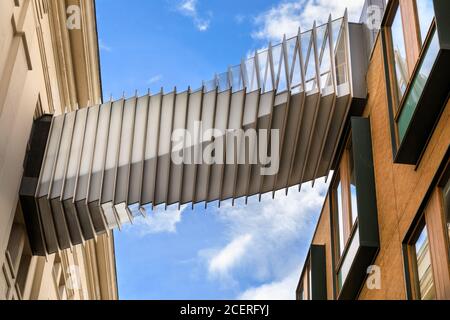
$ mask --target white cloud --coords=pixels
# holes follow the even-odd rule
[[[238,299],[243,300],[295,300],[295,293],[298,283],[300,275],[300,269],[295,269],[292,273],[283,279],[262,285],[258,287],[250,288],[246,290],[238,296]]]
[[[222,248],[208,248],[199,254],[206,259],[208,272],[211,278],[220,281],[222,285],[238,285],[241,278],[250,279],[267,285],[242,293],[246,297],[251,294],[273,291],[271,298],[277,298],[282,287],[288,290],[292,289],[292,283],[298,280],[284,281],[285,276],[295,270],[298,277],[300,273],[299,265],[303,263],[304,254],[310,242],[311,233],[321,210],[328,185],[318,181],[314,189],[305,185],[300,194],[296,188],[291,188],[289,196],[281,195],[274,200],[269,196],[264,196],[261,204],[252,198],[248,206],[240,205],[233,207],[227,202],[216,212],[217,216],[225,225],[225,231],[228,242]],[[284,279],[277,283],[272,283],[274,279]],[[272,291],[273,287],[281,289]]]
[[[315,20],[319,24],[326,22],[331,12],[333,18],[338,18],[344,15],[345,9],[348,9],[349,18],[351,21],[358,20],[363,6],[364,0],[297,0],[295,1],[286,1],[281,3],[256,17],[255,22],[257,28],[252,35],[254,38],[269,41],[280,42],[285,34],[288,36],[293,36],[297,33],[299,26],[304,30],[311,29]]]
[[[178,211],[177,209],[170,209],[166,211],[158,210],[150,214],[145,218],[141,217],[137,218],[132,226],[128,226],[125,230],[131,233],[139,235],[140,237],[144,237],[152,234],[165,233],[176,233],[176,228],[177,224],[181,222],[182,218],[182,211]]]
[[[209,270],[210,274],[218,274],[222,276],[227,277],[229,272],[235,267],[246,253],[247,249],[252,241],[252,234],[247,234],[238,237],[217,253],[212,257],[209,263]]]
[[[163,76],[161,74],[157,74],[159,75],[156,75],[150,78],[147,82],[147,84],[152,85],[150,84],[154,84],[158,82],[163,79]]]
[[[105,43],[102,39],[99,39],[99,46],[100,50],[107,52],[111,52],[112,50],[112,48]]]
[[[241,14],[236,14],[234,18],[235,18],[235,22],[238,24],[240,24],[244,23],[247,18],[245,15]]]
[[[194,23],[196,27],[199,31],[203,32],[208,30],[210,25],[210,18],[211,14],[208,14],[209,18],[205,18],[200,15],[198,11],[198,1],[196,0],[182,0],[177,7],[177,11],[186,16],[192,18]]]
[[[196,7],[197,1],[195,0],[186,0],[182,2],[181,1],[180,7],[179,5],[180,10],[192,15],[195,14],[196,14]]]

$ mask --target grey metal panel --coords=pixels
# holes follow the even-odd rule
[[[193,152],[193,177],[191,201],[191,207],[193,211],[196,201],[196,191],[198,176],[198,164],[202,164],[202,144],[201,146],[202,138],[202,131],[201,122],[196,123],[198,124],[194,124],[194,132],[193,145],[194,143]],[[203,102],[206,92],[213,90],[213,87],[207,89],[204,84],[202,88],[202,93],[200,103],[199,113],[200,121],[203,115]],[[214,83],[214,89],[217,90],[217,85],[218,84]]]
[[[332,113],[334,105],[334,95],[330,95],[321,98],[318,110],[316,124],[313,131],[310,142],[311,143],[309,153],[303,178],[303,182],[311,181],[315,178],[314,173],[316,166],[316,164],[320,163],[320,155],[322,143],[325,138],[327,133],[328,119]]]
[[[280,149],[279,149],[274,152],[281,152],[281,145],[280,143],[284,132],[284,128],[286,121],[286,113],[288,112],[287,99],[286,102],[274,106],[271,130],[277,130],[279,133],[279,141],[272,141],[272,135],[269,136],[269,143],[268,148],[273,142],[279,145]],[[274,175],[268,175],[264,176],[262,191],[261,193],[264,194],[268,192],[272,192],[274,188],[276,178],[276,174]],[[276,97],[275,102],[276,104],[278,99],[278,101],[285,101]],[[271,152],[269,148],[267,153]]]
[[[289,185],[292,186],[302,183],[302,170],[306,163],[306,156],[308,147],[307,142],[313,130],[313,123],[317,108],[317,103],[320,98],[318,93],[311,95],[307,95],[306,98],[304,108],[304,112],[300,130],[299,133],[299,142],[297,146],[294,163],[291,176],[290,175]]]
[[[136,107],[132,154],[131,157],[131,162],[129,183],[127,203],[133,216],[137,216],[141,215],[141,211],[139,209],[142,189],[145,152],[148,118],[148,114],[150,99],[149,95],[147,95],[138,98]],[[132,206],[134,210],[131,209]]]
[[[69,228],[61,200],[65,175],[70,149],[76,117],[76,112],[66,113],[58,150],[59,149],[51,184],[50,186],[48,198],[50,202],[51,209],[61,251],[62,250],[67,249],[71,247],[71,241],[68,228]],[[71,225],[76,231],[76,226]]]
[[[156,181],[157,160],[159,139],[159,130],[161,113],[162,97],[162,91],[161,93],[150,97],[150,103],[149,107],[145,153],[142,191],[141,204],[144,207],[154,201],[154,197]]]
[[[51,254],[57,252],[59,248],[58,240],[55,226],[53,220],[50,204],[45,197],[37,199],[37,203],[39,210],[41,218],[45,242],[47,250],[47,253]]]
[[[122,123],[120,143],[117,166],[116,164],[116,179],[114,183],[114,191],[113,202],[121,224],[124,224],[132,221],[132,217],[127,204],[129,181],[131,167],[133,144],[135,122],[135,118],[137,102],[137,96],[126,100],[123,109]]]
[[[286,107],[285,114],[282,126],[279,132],[280,135],[278,143],[279,143],[279,149],[278,151],[280,156],[278,172],[272,177],[274,178],[272,188],[272,197],[275,198],[275,193],[277,189],[277,182],[279,178],[279,172],[285,168],[288,170],[290,164],[287,157],[283,157],[284,150],[288,148],[287,146],[285,147],[287,131],[288,130],[287,126],[293,122],[288,120],[291,106],[291,93],[289,90],[287,93]],[[297,127],[295,124],[288,129],[293,127]],[[286,67],[286,72],[288,75],[288,71]],[[295,130],[292,130],[292,133],[295,133]],[[280,189],[285,188],[283,185]],[[286,43],[286,41],[283,42]]]
[[[240,151],[240,147],[242,143],[243,137],[240,131],[243,127],[244,120],[245,114],[245,108],[247,97],[250,92],[248,87],[244,95],[243,103],[241,113],[241,117],[240,124],[237,130],[235,129],[231,137],[232,147],[235,153],[234,156],[234,160],[233,165],[235,166],[234,171],[234,180],[232,192],[232,205],[234,206],[237,197],[236,193],[238,178],[238,171],[239,166],[238,163],[243,160],[240,158],[244,157]],[[228,144],[228,139],[227,142]]]
[[[245,196],[245,204],[248,204],[249,193],[252,175],[252,171],[259,169],[258,162],[258,151],[259,131],[257,130],[258,126],[258,118],[260,113],[261,99],[261,95],[262,91],[260,88],[258,95],[255,109],[253,122],[250,129],[255,130],[256,138],[254,141],[250,140],[248,146],[248,158],[249,164],[248,169],[246,175],[245,187],[244,192],[242,196]],[[245,119],[243,123],[246,123]],[[244,139],[244,144],[246,143]]]
[[[218,94],[217,101],[217,105],[215,119],[215,128],[217,129],[219,134],[215,136],[215,142],[217,147],[216,152],[216,157],[219,161],[211,166],[211,172],[209,189],[208,202],[211,202],[220,199],[220,196],[223,176],[225,155],[225,135],[221,134],[225,132],[228,126],[229,111],[231,100],[231,90],[229,90]]]
[[[195,156],[194,151],[199,151],[194,149],[194,145],[199,142],[195,142],[199,140],[198,125],[201,118],[201,109],[203,93],[202,91],[197,91],[190,95],[188,110],[187,123],[186,129],[189,134],[191,141],[186,140],[184,159],[184,164],[183,183],[181,200],[181,204],[189,203],[193,201],[193,195],[195,186],[196,166],[194,163],[196,157]]]
[[[109,130],[111,118],[112,102],[110,102],[100,106],[97,124],[97,128],[93,153],[94,156],[89,175],[87,202],[88,208],[83,212],[89,212],[96,232],[98,234],[107,230],[108,226],[105,220],[105,218],[100,208],[100,199],[102,192],[103,173],[105,166],[105,162],[107,154],[108,140]]]
[[[233,133],[237,130],[241,128],[244,105],[246,92],[244,91],[240,91],[232,94],[231,103],[229,117],[228,129],[231,131],[227,132],[226,143],[226,164],[224,171],[224,176],[222,184],[221,201],[229,199],[233,197],[233,195],[235,184],[235,179],[237,168],[235,158],[236,160],[237,154],[236,144],[233,140]]]
[[[341,97],[337,97],[335,109],[333,113],[330,128],[326,140],[322,157],[317,174],[317,176],[326,176],[330,172],[335,153],[336,153],[339,142],[339,137],[340,137],[345,125],[345,119],[347,118],[350,108],[351,99],[349,95]]]
[[[57,160],[55,169],[50,188],[51,192],[49,195],[50,199],[61,198],[64,181],[68,158],[72,141],[73,132],[75,124],[76,116],[77,112],[72,112],[66,114],[60,142],[59,144]]]
[[[73,132],[72,142],[71,144],[66,173],[64,181],[62,200],[64,201],[69,199],[73,200],[75,193],[76,184],[78,173],[80,163],[82,154],[88,116],[90,108],[85,108],[77,111],[75,124]]]
[[[97,127],[94,147],[92,151],[93,155],[92,165],[90,169],[90,178],[88,184],[88,202],[95,201],[99,201],[101,194],[102,176],[105,166],[105,162],[108,145],[108,138],[111,114],[112,102],[100,106],[97,122]]]
[[[183,134],[184,138],[183,139],[183,146],[182,144],[183,151],[182,155],[183,159],[182,164],[180,167],[180,179],[178,189],[178,210],[181,210],[181,204],[182,198],[183,186],[185,167],[186,151],[187,151],[186,144],[186,139],[187,133],[186,133],[188,121],[188,111],[192,92],[190,87],[189,87],[187,92],[186,105],[186,109],[184,117],[185,117],[184,121],[185,120],[183,129],[185,130]]]
[[[348,67],[350,75],[350,81],[352,97],[356,98],[367,99],[367,88],[366,75],[368,67],[368,62],[366,48],[364,45],[364,30],[362,24],[349,23],[347,32],[348,36],[348,60],[349,58]]]
[[[42,226],[41,219],[37,205],[36,198],[36,193],[39,182],[39,176],[44,163],[44,157],[46,152],[46,148],[52,122],[52,116],[46,115],[34,121],[30,138],[30,146],[26,152],[24,164],[24,170],[19,193],[19,197],[21,208],[24,213],[24,218],[30,246],[33,255],[44,256],[46,255],[45,241]]]
[[[158,166],[156,180],[156,184],[155,197],[153,205],[155,206],[166,203],[169,180],[169,172],[170,168],[172,124],[173,122],[175,98],[176,93],[171,93],[163,96],[162,108],[160,124],[158,156]]]
[[[271,91],[261,95],[259,105],[257,125],[258,134],[262,130],[269,131],[271,127],[272,116],[273,110],[273,105],[275,98],[275,91]],[[258,164],[252,167],[249,187],[248,196],[251,196],[260,194],[262,182],[264,177],[261,174],[262,165],[261,167],[261,161],[266,159],[260,159],[260,155],[259,152],[261,147],[258,143]]]
[[[286,130],[284,136],[284,143],[280,158],[281,159],[280,164],[279,172],[276,178],[275,190],[279,190],[288,187],[288,183],[292,160],[295,154],[295,150],[298,140],[298,134],[303,115],[305,96],[303,93],[299,93],[299,94],[292,96],[290,100],[290,106],[288,112]]]
[[[53,170],[54,166],[57,156],[59,148],[59,142],[63,127],[64,119],[64,115],[53,118],[45,155],[43,162],[43,166],[41,172],[39,180],[39,185],[37,189],[36,195],[38,198],[42,197],[46,197],[48,194],[52,178]]]
[[[172,160],[173,140],[172,140],[174,129],[174,127],[176,106],[177,97],[178,97],[176,86],[174,90],[174,95],[172,109],[171,130],[169,140],[169,147],[168,152],[169,156],[168,173],[167,185],[166,189],[166,193],[164,202],[165,206],[165,210],[167,210],[168,206],[168,200],[170,189],[171,176]]]
[[[59,246],[54,222],[49,201],[47,199],[51,182],[58,151],[60,139],[62,132],[64,120],[64,115],[53,118],[51,128],[44,158],[43,165],[36,194],[38,206],[41,218],[47,252],[51,254],[56,252],[59,250]]]
[[[247,191],[248,181],[251,173],[252,163],[251,161],[254,160],[255,150],[257,146],[258,138],[255,131],[257,121],[259,105],[259,100],[261,95],[260,91],[255,91],[246,95],[243,119],[243,126],[244,134],[238,146],[238,160],[236,184],[236,188],[234,197],[237,199],[245,196]]]
[[[61,199],[59,204],[64,212],[67,223],[67,227],[70,235],[71,244],[75,246],[84,243],[84,238],[83,233],[76,208],[72,200],[61,201]]]
[[[87,117],[83,140],[81,156],[78,167],[76,177],[74,197],[74,202],[83,201],[87,202],[90,177],[91,171],[93,164],[97,132],[100,110],[100,106],[98,106],[87,109]]]
[[[57,137],[57,149],[54,158],[50,160],[53,164],[52,167],[51,176],[49,184],[49,188],[46,196],[47,200],[45,206],[42,208],[46,208],[46,210],[51,216],[52,223],[54,228],[56,232],[57,241],[59,249],[66,249],[66,243],[67,245],[64,229],[64,221],[61,225],[61,219],[58,219],[63,215],[61,214],[55,213],[52,207],[52,199],[53,187],[54,183],[55,173],[58,168],[58,159],[59,153],[61,149],[61,142],[63,141],[63,137],[67,139],[67,132],[65,136],[64,135],[65,131],[68,132],[65,126],[67,115],[63,115],[61,118],[61,128]],[[60,163],[64,161],[61,159]],[[60,167],[64,167],[61,164]]]
[[[81,230],[82,228],[83,236],[84,240],[90,240],[95,238],[97,234],[97,230],[95,230],[94,221],[93,223],[92,216],[89,210],[88,205],[85,201],[78,201],[80,202],[75,202],[75,206],[78,216],[78,221],[79,219]],[[104,232],[104,227],[103,229],[99,229],[98,233]]]
[[[123,117],[123,111],[125,103],[125,98],[117,101],[113,102],[111,110],[106,154],[102,179],[101,190],[100,204],[108,226],[110,230],[121,226],[119,218],[113,205],[114,189],[117,171],[117,165],[119,156],[121,132]]]
[[[208,196],[208,189],[210,173],[210,162],[212,158],[211,152],[208,151],[212,150],[208,146],[212,141],[212,130],[214,127],[216,108],[217,98],[218,91],[212,91],[205,94],[203,100],[200,135],[201,155],[200,163],[197,167],[197,176],[195,190],[195,202],[198,203],[206,201]]]
[[[179,132],[182,136],[174,135],[180,139],[177,141],[172,141],[172,150],[170,151],[174,156],[178,155],[181,159],[184,153],[185,137],[184,130],[186,126],[188,109],[188,104],[190,92],[187,91],[176,95],[173,129],[173,133]],[[182,185],[183,163],[177,164],[171,161],[170,164],[170,178],[168,186],[169,188],[167,199],[167,205],[171,205],[180,202],[180,189]]]
[[[275,107],[277,99],[277,93],[278,92],[274,91],[273,99],[270,104],[271,108],[271,112],[269,118],[267,126],[268,134],[269,134],[272,128],[273,120],[274,119]],[[261,203],[263,192],[264,194],[264,183],[266,180],[267,175],[266,175],[262,173],[264,172],[260,171],[261,178],[260,179],[259,191],[258,192],[259,196],[259,200]],[[263,147],[265,147],[265,152],[260,153],[262,154],[260,161],[261,164],[266,164],[268,161],[267,156],[269,148],[269,144]],[[265,166],[261,165],[260,170]],[[269,136],[267,136],[267,139],[269,139]],[[269,52],[271,51],[270,49]]]
[[[91,215],[88,210],[87,201],[89,190],[89,184],[91,171],[93,163],[98,123],[99,118],[100,106],[96,106],[88,109],[87,114],[87,118],[84,133],[82,150],[80,160],[77,171],[75,185],[74,196],[73,201],[75,205],[85,241],[86,240],[93,239],[96,233]]]

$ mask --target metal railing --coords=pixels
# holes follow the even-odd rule
[[[304,32],[299,29],[297,36],[287,39],[285,35],[282,42],[275,45],[269,44],[267,49],[256,51],[252,57],[245,59],[238,65],[229,67],[227,71],[215,75],[213,79],[203,82],[202,89],[206,92],[217,90],[221,92],[229,90],[233,92],[244,90],[251,92],[259,90],[263,93],[271,91],[283,92],[289,90],[293,93],[303,92],[307,93],[320,91],[323,95],[333,92],[340,86],[349,82],[348,37],[348,21],[346,13],[344,17],[332,20],[330,15],[327,23],[318,26],[314,25],[312,29]]]

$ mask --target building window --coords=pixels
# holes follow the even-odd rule
[[[303,269],[296,293],[297,300],[326,300],[327,298],[326,264],[326,250],[324,245],[311,245],[311,247]]]
[[[342,184],[339,178],[338,179],[338,184],[335,190],[336,208],[337,212],[336,212],[338,219],[338,227],[336,231],[338,235],[339,241],[339,254],[341,257],[345,248],[344,215],[342,201],[343,197],[342,192]]]
[[[449,184],[450,168],[447,164],[447,169],[428,199],[424,210],[421,215],[418,223],[414,225],[408,234],[406,244],[405,261],[406,273],[409,279],[407,286],[409,299],[426,300],[446,300],[450,299],[450,272],[449,249]]]
[[[449,262],[450,260],[450,177],[446,177],[445,182],[443,182],[442,194],[443,200],[445,219],[445,233],[447,237],[447,243],[449,258]],[[450,175],[450,172],[447,174]]]
[[[406,90],[409,77],[406,52],[404,33],[403,26],[402,14],[400,8],[398,6],[391,28],[391,32],[392,50],[395,73],[396,85],[396,89],[398,96],[398,100],[401,100]]]
[[[310,264],[308,260],[305,265],[305,268],[302,279],[298,287],[297,294],[297,300],[311,300],[311,287],[310,282],[311,276],[310,278],[311,273],[310,268]]]
[[[336,169],[330,192],[330,215],[333,244],[332,253],[334,258],[333,275],[333,282],[336,289],[335,294],[340,300],[356,299],[367,275],[367,269],[373,262],[379,250],[379,237],[375,182],[373,163],[370,118],[352,117],[349,137],[344,146],[339,164]]]
[[[402,142],[405,136],[420,100],[426,85],[439,52],[439,41],[436,33],[433,31],[432,39],[423,55],[423,58],[410,86],[408,93],[398,118],[398,131],[399,141]]]
[[[356,188],[356,183],[355,170],[353,154],[352,145],[351,146],[350,144],[348,153],[349,159],[348,163],[349,167],[350,179],[350,200],[351,209],[350,211],[352,224],[353,226],[356,224],[358,217],[357,199]]]
[[[417,11],[420,30],[421,40],[422,47],[426,42],[427,36],[429,32],[435,15],[434,10],[434,5],[433,0],[421,0],[416,1]]]
[[[407,251],[411,286],[411,298],[418,300],[435,300],[436,296],[435,279],[434,280],[432,261],[431,250],[429,238],[429,231],[424,217],[419,224],[417,229],[414,233],[407,247]]]
[[[448,12],[450,8],[448,1],[432,0],[408,1],[391,0],[388,5],[387,12],[387,17],[383,22],[383,31],[381,35],[383,43],[386,79],[388,95],[392,147],[395,163],[417,165],[421,158],[446,104],[450,88],[450,84],[446,79],[450,50],[447,44],[450,39],[450,32],[445,28],[448,18],[443,12]]]
[[[354,157],[353,156],[352,139],[350,138],[344,151],[342,156],[338,175],[336,181],[336,186],[334,189],[334,202],[336,222],[335,227],[336,239],[340,239],[336,248],[336,250],[340,267],[337,272],[337,288],[340,291],[347,277],[359,247],[359,232],[357,224],[358,220],[357,197]]]
[[[422,300],[434,300],[436,297],[433,273],[431,262],[430,243],[429,245],[428,233],[425,225],[421,230],[417,239],[414,244],[413,249],[414,268],[416,283],[418,290],[418,298]]]
[[[336,222],[336,239],[339,239],[337,251],[340,258],[343,255],[347,245],[356,227],[358,216],[357,202],[356,185],[355,172],[353,156],[353,151],[351,141],[349,141],[342,158],[337,179],[336,180],[336,185],[333,192],[334,196]]]

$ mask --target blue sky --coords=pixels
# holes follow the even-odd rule
[[[305,187],[300,194],[295,187],[287,198],[280,193],[275,201],[266,196],[260,204],[253,198],[248,207],[239,202],[234,209],[228,204],[219,210],[213,206],[206,210],[199,206],[194,211],[187,209],[180,212],[170,207],[168,212],[159,211],[115,234],[119,294],[121,299],[248,299],[267,298],[293,299],[304,258],[328,187],[321,182],[313,189]],[[190,85],[194,88],[200,87],[202,82],[236,64],[251,52],[267,46],[269,41],[278,42],[284,33],[295,34],[298,27],[309,28],[314,20],[325,21],[331,11],[338,17],[343,15],[346,5],[353,20],[358,17],[363,0],[347,0],[343,1],[317,0],[276,1],[270,0],[246,1],[180,0],[97,0],[97,9],[104,97],[133,96],[136,89],[141,94],[151,91],[158,92],[162,86],[167,93],[176,86],[180,92]]]

